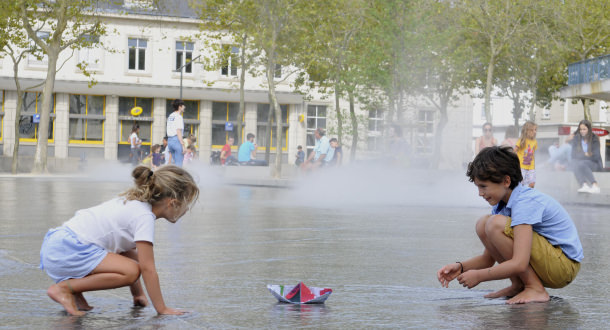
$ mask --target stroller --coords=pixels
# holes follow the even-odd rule
[[[220,151],[212,151],[211,155],[210,156],[210,165],[221,165],[220,157],[221,153]]]

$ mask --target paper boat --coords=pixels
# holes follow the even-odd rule
[[[303,282],[301,282],[295,286],[283,285],[267,285],[268,290],[281,302],[295,304],[323,304],[332,292],[332,289],[328,288],[307,287]]]

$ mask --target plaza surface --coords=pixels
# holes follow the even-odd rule
[[[160,219],[156,225],[155,255],[164,297],[168,306],[191,311],[183,316],[158,316],[152,307],[133,308],[128,288],[84,293],[94,309],[82,317],[67,316],[62,307],[47,297],[46,289],[52,282],[38,267],[40,244],[47,229],[60,225],[81,208],[90,207],[115,196],[131,185],[128,168],[107,168],[92,175],[77,178],[57,177],[0,177],[0,184],[0,329],[126,328],[130,329],[322,328],[605,328],[610,320],[610,290],[605,276],[610,272],[610,226],[607,207],[572,205],[566,207],[577,225],[586,255],[580,273],[574,282],[564,289],[550,291],[551,302],[512,306],[505,305],[505,300],[491,300],[483,298],[486,293],[507,286],[507,281],[484,283],[469,291],[452,281],[449,289],[441,288],[436,279],[436,271],[444,264],[465,259],[483,251],[474,232],[475,220],[491,208],[476,194],[475,186],[462,174],[439,172],[433,179],[417,173],[387,169],[367,173],[349,172],[328,172],[303,179],[290,189],[226,185],[221,179],[203,170],[195,172],[203,193],[192,210],[175,225]],[[312,286],[331,287],[334,291],[324,305],[280,305],[266,289],[267,284],[295,285],[300,281]]]

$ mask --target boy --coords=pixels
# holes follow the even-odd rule
[[[457,277],[458,282],[465,287],[472,288],[482,282],[510,278],[511,286],[485,296],[486,298],[511,297],[506,303],[515,304],[534,302],[544,302],[550,299],[544,287],[557,288],[564,287],[574,280],[580,268],[580,262],[583,258],[583,251],[574,223],[563,207],[552,198],[536,190],[519,184],[522,179],[518,157],[509,146],[499,147],[495,146],[483,149],[468,166],[467,175],[478,188],[479,194],[493,207],[492,214],[483,216],[476,224],[476,232],[485,248],[483,254],[464,261],[446,265],[437,272],[437,277],[442,286],[447,287],[450,281]]]
[[[301,145],[300,144],[297,148],[296,158],[295,161],[295,165],[298,166],[304,162],[305,154],[303,150]]]

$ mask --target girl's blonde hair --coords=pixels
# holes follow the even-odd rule
[[[120,196],[124,196],[126,200],[137,200],[143,202],[147,202],[153,205],[158,202],[167,197],[175,199],[182,205],[189,205],[198,199],[199,194],[199,190],[192,176],[186,170],[174,165],[166,165],[153,172],[152,169],[146,166],[138,166],[131,172],[135,182],[135,186],[120,194]]]
[[[527,138],[527,133],[528,131],[537,127],[537,124],[532,121],[527,120],[529,121],[526,121],[522,128],[521,133],[517,146],[518,149],[523,149],[525,146],[525,141]]]

